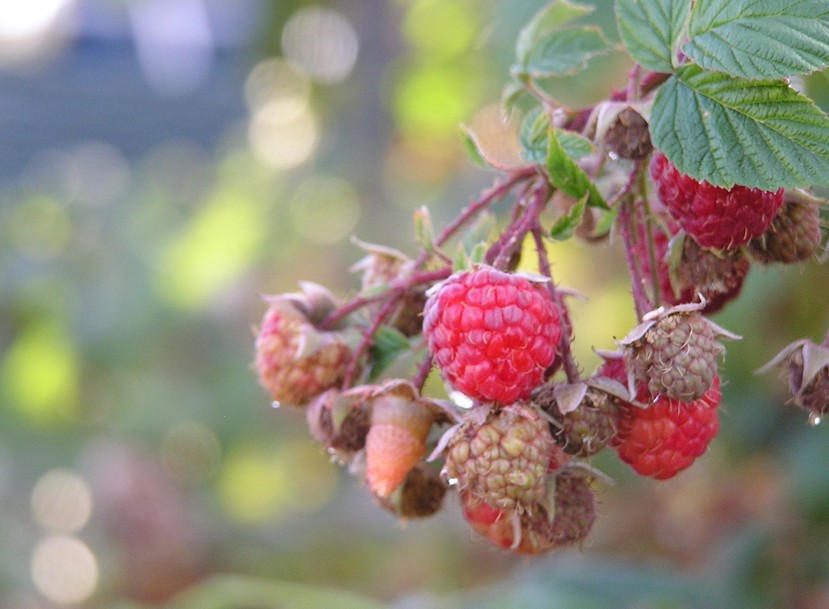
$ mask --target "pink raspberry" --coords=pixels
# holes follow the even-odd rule
[[[768,229],[783,201],[784,192],[782,188],[774,192],[758,190],[736,185],[729,190],[696,180],[679,172],[661,152],[655,152],[650,163],[650,175],[657,188],[659,198],[685,231],[695,239],[701,247],[719,249],[730,249],[739,247],[760,236]]]
[[[489,268],[460,272],[448,278],[428,300],[425,307],[424,332],[431,352],[445,379],[461,392],[472,398],[509,404],[528,397],[533,389],[541,383],[546,369],[553,363],[561,337],[560,313],[548,290],[519,275],[509,274]]]

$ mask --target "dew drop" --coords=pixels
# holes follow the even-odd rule
[[[457,478],[448,478],[447,477],[446,482],[449,486],[455,486],[459,483],[458,482]]]
[[[812,411],[809,415],[808,420],[809,424],[813,427],[820,425],[822,421],[822,418],[820,414]]]
[[[275,408],[279,408],[281,405],[282,404],[278,401],[273,401],[272,403],[272,407]]]

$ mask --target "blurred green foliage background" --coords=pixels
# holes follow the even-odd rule
[[[826,427],[807,426],[805,414],[786,404],[783,381],[751,374],[790,341],[807,336],[819,341],[829,325],[829,275],[816,261],[792,269],[752,269],[743,295],[715,320],[746,339],[728,346],[720,436],[695,467],[667,483],[638,479],[608,455],[594,461],[618,483],[601,489],[598,525],[585,548],[530,561],[502,553],[471,537],[452,498],[437,517],[403,527],[310,440],[302,411],[272,409],[251,368],[254,326],[265,310],[256,294],[295,291],[298,279],[322,283],[345,297],[359,286],[346,269],[363,255],[349,236],[415,253],[411,211],[427,204],[438,224],[450,219],[497,176],[473,168],[462,153],[457,124],[492,121],[520,28],[543,3],[539,0],[355,0],[311,3],[294,0],[43,0],[0,3],[0,338],[0,602],[4,608],[34,609],[71,605],[98,607],[164,603],[185,607],[794,607],[829,608],[829,449]],[[619,247],[568,242],[551,250],[556,280],[590,297],[573,303],[577,359],[588,372],[599,362],[591,348],[610,348],[635,322]],[[550,84],[556,96],[573,107],[595,103],[625,83],[629,61],[619,54],[594,60],[587,72]],[[829,109],[829,83],[824,73],[804,79],[806,92]],[[617,41],[610,0],[601,0],[592,19]]]

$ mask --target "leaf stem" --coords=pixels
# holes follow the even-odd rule
[[[632,233],[633,226],[630,208],[633,199],[629,194],[621,203],[618,221],[618,225],[622,236],[626,259],[631,276],[631,288],[637,317],[640,321],[644,314],[651,309],[650,303],[644,289],[644,282],[633,248],[635,243]]]

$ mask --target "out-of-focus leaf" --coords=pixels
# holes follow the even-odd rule
[[[573,207],[570,211],[559,218],[551,229],[550,234],[551,238],[558,241],[564,241],[570,238],[581,223],[584,214],[586,201],[589,195],[585,194]]]
[[[466,125],[461,124],[459,129],[463,146],[469,159],[476,165],[483,168],[487,168],[491,167],[484,157],[469,129]]]
[[[169,606],[173,609],[239,609],[244,607],[262,609],[387,609],[388,606],[372,599],[344,591],[289,582],[272,581],[239,575],[218,575],[198,584],[176,597]]]
[[[374,343],[371,348],[372,362],[373,362],[369,377],[370,382],[376,380],[383,371],[390,365],[401,355],[409,349],[410,345],[406,337],[396,329],[388,326],[381,326],[375,333],[373,337]]]
[[[547,157],[548,145],[547,137],[551,121],[549,113],[543,112],[541,107],[536,107],[528,112],[523,121],[519,135],[519,140],[522,148],[521,155],[525,160],[535,163],[544,163]],[[579,134],[571,131],[559,130],[558,135],[559,144],[570,157],[577,160],[595,152],[596,148],[590,141]]]
[[[570,2],[566,0],[553,0],[537,12],[534,16],[522,29],[517,39],[516,46],[516,56],[519,63],[523,63],[531,49],[537,40],[554,30],[569,23],[574,19],[593,12],[594,7]]]
[[[613,49],[600,29],[594,26],[585,26],[552,32],[541,39],[530,49],[525,60],[515,64],[511,69],[512,74],[526,75],[532,78],[542,79],[573,74],[587,67],[588,60],[594,56],[608,53]]]

